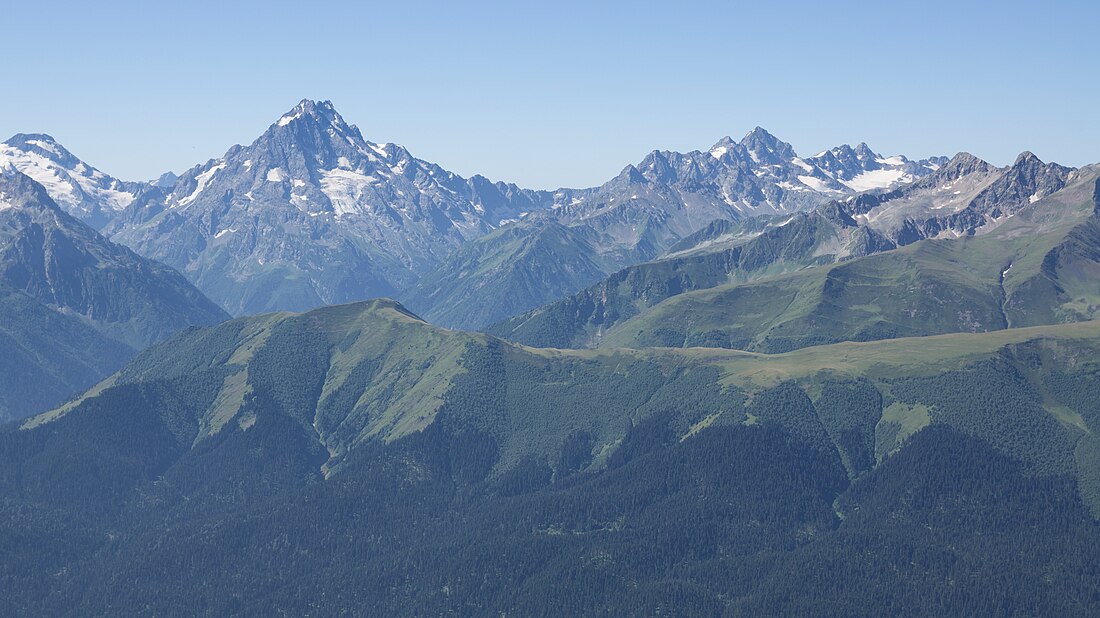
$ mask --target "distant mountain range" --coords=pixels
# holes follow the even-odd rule
[[[928,173],[907,184],[824,201],[806,211],[738,217],[710,213],[716,217],[690,233],[649,239],[634,245],[604,241],[612,228],[597,226],[587,219],[567,226],[572,235],[596,240],[584,242],[572,241],[570,252],[539,252],[530,241],[520,253],[504,234],[488,235],[464,248],[399,298],[414,310],[442,324],[465,328],[484,328],[491,318],[504,319],[521,307],[537,309],[551,302],[559,291],[598,283],[593,264],[603,268],[610,281],[624,281],[635,266],[641,270],[667,268],[659,262],[694,255],[713,264],[718,280],[707,277],[686,285],[711,285],[717,280],[743,281],[810,266],[889,250],[927,238],[949,238],[986,233],[1029,204],[1062,190],[1074,171],[1070,168],[1044,163],[1030,153],[1023,153],[1012,166],[1000,169],[963,152],[948,161],[931,162]],[[668,226],[650,226],[652,213],[632,211],[622,219],[635,222],[638,230],[669,230]],[[561,272],[553,288],[534,284],[528,273],[548,273]],[[484,304],[466,295],[473,288],[500,299]],[[531,234],[553,233],[553,228],[531,226]],[[648,295],[651,303],[661,296]]]
[[[237,316],[267,310],[294,310],[373,297],[399,295],[424,315],[451,326],[478,327],[578,290],[620,268],[653,259],[678,242],[716,220],[735,221],[759,215],[802,211],[860,191],[895,188],[938,170],[945,158],[910,161],[903,156],[881,157],[864,144],[840,147],[801,159],[790,146],[758,127],[739,142],[725,137],[706,152],[655,151],[599,188],[534,191],[476,176],[466,179],[415,157],[399,145],[370,143],[327,102],[301,101],[249,146],[234,146],[223,157],[149,183],[124,183],[93,169],[45,135],[16,135],[0,148],[0,165],[12,166],[41,182],[62,207],[123,245],[180,270],[208,296]],[[509,301],[487,305],[443,289],[455,281],[464,289],[495,289]],[[543,253],[557,233],[578,241],[572,257]],[[517,255],[515,241],[527,247]]]
[[[907,334],[994,330],[1010,326],[1093,319],[1100,296],[1100,253],[1096,252],[1099,167],[1074,170],[1043,162],[1026,152],[1009,168],[1000,170],[963,153],[932,175],[889,193],[864,195],[793,216],[757,229],[735,224],[712,225],[664,259],[624,269],[577,294],[503,321],[488,331],[530,345],[559,347],[618,346],[705,346],[777,351],[840,340],[876,339]],[[937,239],[934,244],[915,244],[922,239]]]

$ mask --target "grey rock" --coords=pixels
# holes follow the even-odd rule
[[[416,158],[399,145],[370,143],[355,126],[348,125],[329,102],[303,100],[249,146],[234,146],[222,157],[182,173],[171,192],[161,201],[137,201],[107,227],[113,239],[183,271],[208,295],[237,315],[272,310],[297,310],[379,296],[391,296],[408,287],[459,246],[533,210],[549,206],[550,193],[529,191],[476,176],[468,179]]]

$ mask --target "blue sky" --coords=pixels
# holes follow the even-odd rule
[[[760,124],[807,155],[837,144],[865,141],[878,152],[921,157],[967,150],[996,164],[1008,164],[1022,149],[1071,166],[1100,161],[1100,39],[1094,32],[1100,13],[1094,2],[601,2],[328,2],[318,8],[295,2],[20,2],[3,6],[5,75],[0,105],[0,140],[15,132],[47,132],[89,163],[124,179],[149,178],[219,156],[234,143],[249,143],[301,98],[331,99],[344,117],[375,142],[400,142],[417,155],[464,175],[477,173],[535,188],[597,185],[653,149],[702,150],[726,134],[738,137]]]

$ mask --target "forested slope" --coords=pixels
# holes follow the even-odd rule
[[[1100,426],[1100,324],[1092,322],[974,334],[821,346],[775,355],[722,350],[539,350],[429,326],[393,302],[377,301],[294,314],[273,314],[190,331],[152,349],[75,404],[0,431],[0,547],[4,614],[359,613],[367,609],[393,615],[515,613],[648,614],[672,611],[712,615],[753,613],[854,614],[1090,613],[1096,610],[1100,496],[1095,433]]]

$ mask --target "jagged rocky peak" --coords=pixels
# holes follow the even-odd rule
[[[717,141],[708,151],[711,156],[717,159],[721,159],[733,156],[744,148],[729,136],[726,136]]]
[[[641,184],[647,182],[646,178],[640,170],[634,164],[629,164],[622,170],[615,180],[625,183],[632,184]]]
[[[42,186],[20,171],[13,164],[3,162],[0,166],[0,211],[22,208],[27,205],[44,205],[50,203],[48,196]]]
[[[1023,165],[1033,165],[1035,164],[1042,165],[1043,161],[1033,153],[1030,151],[1023,151],[1018,155],[1013,164],[1013,167],[1017,167]]]
[[[363,137],[357,128],[345,122],[329,100],[319,102],[305,99],[284,114],[246,150],[259,151],[270,151],[279,158],[301,159],[300,163],[313,168],[317,163],[324,167],[334,167],[339,164],[341,156],[357,155],[365,151],[370,144]],[[374,152],[374,156],[386,156],[380,149]],[[249,157],[261,152],[248,152]]]
[[[826,151],[810,159],[810,162],[828,172],[839,175],[841,179],[847,179],[865,170],[878,168],[877,159],[880,158],[861,142],[862,154],[846,143]]]
[[[408,286],[458,246],[542,206],[545,196],[506,184],[463,178],[433,163],[417,159],[399,145],[374,143],[364,138],[357,127],[346,122],[331,102],[305,99],[280,116],[252,144],[230,148],[224,156],[184,172],[167,197],[148,208],[133,209],[111,224],[116,239],[192,274],[209,296],[238,314],[275,310],[297,310],[391,294]]]
[[[313,141],[329,139],[338,139],[350,142],[366,142],[357,127],[348,124],[336,110],[330,101],[317,102],[309,100],[303,100],[272,125],[272,131],[294,133],[300,140]]]
[[[1075,168],[1063,166],[1056,163],[1046,163],[1030,151],[1024,151],[1018,155],[1010,169],[1016,173],[1027,174],[1032,178],[1044,175],[1056,177],[1064,177]]]
[[[305,119],[327,124],[346,126],[344,120],[336,110],[331,101],[315,101],[307,99],[303,99],[274,124],[279,127],[285,127],[300,119]]]
[[[938,171],[938,175],[950,179],[956,179],[974,173],[987,173],[994,172],[997,168],[991,164],[965,151],[958,153],[944,164]]]
[[[657,183],[666,184],[673,183],[678,180],[678,172],[677,168],[669,158],[673,157],[677,160],[683,161],[683,157],[676,153],[658,151],[654,150],[643,161],[639,167],[643,175],[649,180]]]
[[[860,142],[853,150],[854,155],[861,161],[871,162],[881,158],[880,156],[873,151],[871,149],[865,142]],[[903,157],[899,157],[902,162],[907,160]]]
[[[796,154],[792,146],[780,140],[766,130],[761,127],[757,126],[742,139],[740,143],[748,152],[755,162],[762,164],[781,164],[795,158]]]
[[[1010,196],[1018,194],[1020,198],[1026,198],[1030,204],[1063,188],[1074,169],[1054,163],[1045,163],[1030,151],[1025,151],[1019,155],[1000,181],[991,187],[997,197],[1009,203],[1013,202]]]
[[[167,171],[159,176],[158,178],[149,183],[153,186],[169,189],[174,187],[179,178],[173,171]]]

